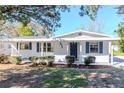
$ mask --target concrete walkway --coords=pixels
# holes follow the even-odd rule
[[[124,57],[122,56],[114,56],[113,59],[113,67],[121,68],[124,69]]]

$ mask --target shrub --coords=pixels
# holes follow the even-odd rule
[[[89,57],[85,57],[84,62],[86,66],[88,66],[92,63],[95,63],[95,59],[97,59],[93,56],[87,56]]]
[[[20,64],[22,60],[20,56],[11,56],[10,55],[9,60],[12,64],[16,64],[19,65]]]
[[[46,61],[46,57],[40,57],[39,60],[40,58],[40,63],[43,65],[47,65]]]
[[[75,61],[75,57],[73,56],[66,56],[66,61],[69,67],[73,66],[72,65]]]
[[[48,66],[51,66],[49,67],[53,66],[53,62],[55,61],[55,56],[47,56]]]
[[[0,63],[5,64],[10,63],[9,60],[9,56],[3,54],[1,55],[0,56]]]
[[[33,56],[28,58],[30,59],[29,60],[33,63],[37,62],[36,61],[36,58],[38,57]]]
[[[34,67],[39,65],[38,64],[36,61],[39,59],[37,57],[33,56],[31,57],[29,57],[29,59],[32,63],[31,67],[32,66]]]

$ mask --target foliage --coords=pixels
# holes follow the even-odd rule
[[[28,25],[24,26],[22,23],[22,25],[20,24],[17,28],[16,26],[16,30],[19,36],[33,36],[34,34],[33,30],[32,32],[32,27]]]
[[[24,25],[25,26],[29,23],[33,22],[39,24],[42,28],[41,33],[43,30],[44,34],[44,35],[48,35],[53,33],[58,28],[61,26],[60,19],[61,21],[61,13],[66,11],[70,11],[70,6],[64,5],[38,5],[40,6],[32,5],[27,5],[29,6],[25,5],[4,5],[0,6],[0,20],[2,20],[6,23],[7,22],[22,22]],[[97,5],[92,5],[84,6],[82,5],[80,9],[81,10],[79,14],[81,15],[79,16],[83,16],[85,15],[89,16],[92,20],[95,20],[96,15],[99,8],[99,6]],[[25,27],[23,30],[25,31]],[[23,34],[25,35],[24,32]]]
[[[21,62],[22,61],[20,56],[11,56],[10,55],[9,60],[11,63],[19,65]]]
[[[124,56],[124,52],[123,54],[121,51],[113,51],[113,55],[120,56]]]
[[[69,67],[72,66],[72,65],[75,61],[75,57],[73,56],[66,56],[66,61]]]
[[[54,63],[55,57],[54,56],[50,56],[38,57],[33,56],[28,58],[30,59],[28,60],[31,60],[34,66],[43,65],[53,66],[53,61]]]
[[[30,59],[29,60],[33,63],[37,62],[36,61],[36,58],[38,57],[33,56],[28,58]]]
[[[71,68],[44,68],[42,71],[41,69],[39,70],[44,72],[49,74],[47,74],[43,77],[42,84],[45,86],[43,87],[54,88],[61,88],[59,87],[67,88],[71,88],[76,87],[74,88],[79,87],[86,87],[88,85],[89,81],[87,78],[82,78],[81,75],[81,71],[82,71],[83,75],[84,73],[82,70],[70,69]]]
[[[120,38],[119,43],[120,51],[124,53],[124,25],[122,24],[118,25],[117,31],[116,29],[115,32],[117,32],[117,33]]]
[[[81,11],[79,13],[80,16],[84,16],[85,15],[89,16],[92,20],[96,20],[95,19],[97,15],[97,12],[100,7],[99,5],[82,5],[80,8]]]
[[[89,57],[85,57],[84,62],[86,66],[88,66],[92,63],[95,63],[95,59],[97,59],[93,56],[87,56]]]
[[[36,22],[37,23],[41,24],[41,25],[44,29],[44,33],[47,34],[52,32],[50,31],[55,31],[55,30],[58,26],[59,28],[61,24],[59,22],[61,17],[60,12],[66,12],[64,11],[69,10],[67,6],[63,6],[47,5],[38,5],[40,6],[32,5],[14,5],[16,6],[12,5],[14,6],[10,5],[12,6],[8,5],[10,6],[6,5],[2,5],[1,7],[0,5],[0,20],[3,20],[7,22],[7,21],[14,22],[18,21],[24,23],[22,24],[26,25],[32,21]]]
[[[53,66],[53,62],[55,61],[55,56],[49,56],[47,57],[48,65],[49,66]]]
[[[124,5],[120,5],[116,7],[117,11],[117,14],[124,14]]]
[[[0,56],[0,63],[4,63],[2,64],[6,63],[5,64],[8,63],[9,63],[9,56],[3,54],[1,55]]]

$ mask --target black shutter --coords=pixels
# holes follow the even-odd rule
[[[32,50],[32,42],[29,42],[29,49]]]
[[[89,53],[89,42],[86,42],[86,53]]]
[[[37,52],[39,52],[39,42],[37,42]]]
[[[17,44],[17,51],[19,49],[18,46],[18,41]]]
[[[99,53],[103,53],[103,42],[99,42]]]

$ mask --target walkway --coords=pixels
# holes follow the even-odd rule
[[[113,66],[116,67],[124,69],[124,57],[122,56],[114,56],[113,59]]]

